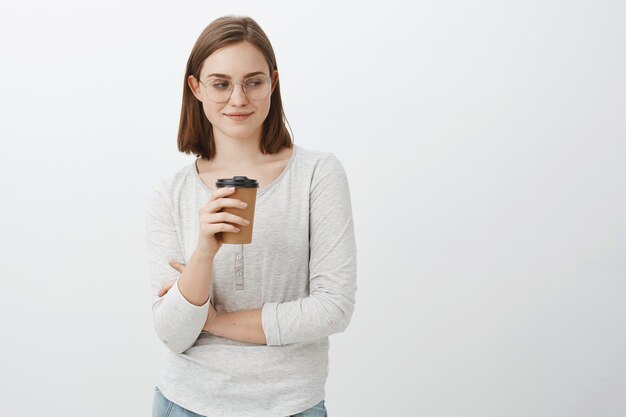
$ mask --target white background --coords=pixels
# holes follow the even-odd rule
[[[0,8],[0,195],[0,278],[0,378],[2,416],[150,416],[154,386],[165,351],[152,329],[144,230],[147,199],[156,182],[194,160],[176,150],[176,138],[185,64],[196,38],[211,20],[228,13],[251,15],[269,35],[277,55],[286,114],[300,146],[335,152],[349,175],[357,237],[359,274],[356,311],[347,332],[331,337],[331,361],[326,400],[330,416],[564,416],[622,416],[626,414],[626,76],[626,5],[619,1],[482,1],[380,2],[213,2],[41,1],[3,2]]]

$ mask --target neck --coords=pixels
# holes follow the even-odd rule
[[[256,165],[262,159],[263,155],[260,149],[260,141],[261,131],[259,130],[257,137],[240,138],[226,137],[222,135],[216,134],[214,136],[216,151],[210,163],[215,167],[241,168]]]

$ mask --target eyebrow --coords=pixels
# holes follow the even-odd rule
[[[215,77],[220,78],[227,79],[231,79],[232,77],[225,74],[214,73],[207,75],[205,78]],[[263,75],[267,75],[263,72],[261,71],[257,71],[255,72],[249,73],[245,75],[244,74],[244,78],[250,77],[251,76],[260,74]]]

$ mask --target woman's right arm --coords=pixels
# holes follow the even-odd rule
[[[155,331],[162,342],[175,353],[182,353],[194,344],[206,323],[210,300],[213,260],[222,244],[219,231],[237,231],[236,227],[224,222],[241,223],[242,218],[226,213],[219,213],[222,207],[236,207],[241,201],[234,199],[222,198],[235,191],[224,188],[215,192],[199,212],[199,233],[197,246],[190,258],[183,273],[179,274],[168,262],[174,260],[185,264],[172,212],[172,208],[164,194],[162,186],[154,190],[149,206],[146,227],[148,257],[150,269],[151,291],[153,299],[153,320]],[[159,290],[170,281],[177,281],[164,296],[159,297]]]

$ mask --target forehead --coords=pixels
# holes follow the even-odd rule
[[[259,49],[249,42],[241,42],[236,44],[230,45],[219,49],[206,58],[201,69],[201,77],[205,77],[207,74],[216,73],[225,74],[236,78],[252,72],[261,71],[266,74],[270,71],[264,56]]]

